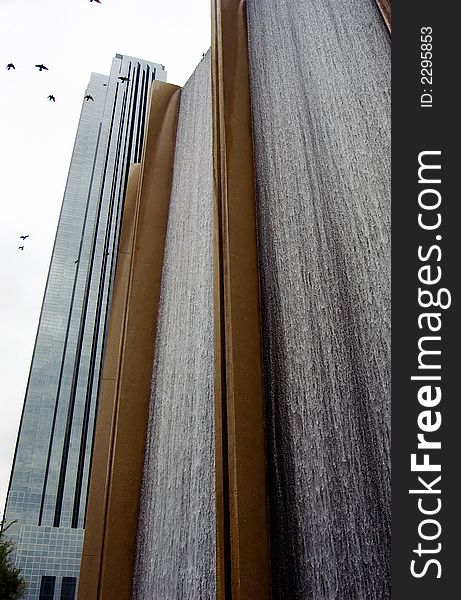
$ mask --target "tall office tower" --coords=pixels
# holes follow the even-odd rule
[[[140,160],[150,83],[155,79],[166,81],[166,72],[161,65],[118,54],[113,60],[110,76],[92,74],[84,99],[56,236],[38,329],[8,493],[5,516],[7,522],[18,521],[7,531],[16,543],[16,561],[28,583],[27,600],[74,599],[79,575],[85,518],[88,482],[103,349],[118,242],[129,164]]]

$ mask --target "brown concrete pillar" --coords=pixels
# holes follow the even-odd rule
[[[87,516],[79,590],[79,600],[129,600],[131,596],[139,503],[143,466],[157,316],[172,176],[180,91],[177,86],[154,81],[141,166],[132,169],[126,199],[105,355],[88,502]]]
[[[376,0],[379,9],[385,22],[390,33],[391,31],[391,0]]]
[[[125,202],[113,294],[104,358],[104,364],[99,396],[94,448],[91,468],[84,543],[79,586],[79,598],[88,600],[98,597],[98,583],[101,567],[102,551],[106,519],[107,498],[110,485],[114,429],[117,410],[117,399],[116,389],[121,349],[123,344],[123,329],[130,270],[140,169],[140,165],[131,165]]]
[[[239,0],[213,0],[212,23],[213,166],[214,170],[215,246],[215,355],[217,546],[217,587],[219,600],[261,600],[270,598],[269,540],[266,489],[266,465],[260,334],[259,300],[249,77],[245,3]]]

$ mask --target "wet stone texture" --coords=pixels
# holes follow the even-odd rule
[[[384,600],[390,598],[390,40],[373,0],[247,0],[260,263],[271,527],[273,598],[279,600]]]
[[[133,597],[137,600],[210,600],[215,598],[215,544],[213,359],[212,222],[211,125],[210,59],[206,55],[182,91],[159,313],[143,485],[138,534],[138,552],[136,562]]]

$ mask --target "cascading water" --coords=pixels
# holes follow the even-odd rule
[[[273,600],[384,600],[390,598],[390,46],[388,34],[373,0],[247,0],[261,295],[273,590]],[[182,92],[156,347],[134,587],[135,600],[210,600],[215,598],[215,554],[213,400],[212,204],[210,62],[206,55]]]
[[[390,39],[373,0],[247,0],[258,224],[268,454],[273,598],[287,600],[384,600],[390,596]]]
[[[138,533],[138,543],[133,596],[136,600],[215,599],[215,517],[213,357],[213,264],[210,57],[206,55],[182,91],[165,253],[152,384],[152,390]]]

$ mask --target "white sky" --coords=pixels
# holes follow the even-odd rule
[[[84,92],[92,71],[109,75],[112,59],[117,52],[166,65],[168,82],[183,85],[210,45],[210,0],[101,0],[102,4],[85,0],[0,0],[0,517],[3,510],[26,385],[53,242]],[[30,234],[23,252],[17,249],[23,243],[18,236]],[[40,62],[49,67],[49,71],[38,72],[33,66]],[[15,63],[16,70],[6,71],[6,64]],[[48,94],[55,94],[56,104],[47,100]]]

